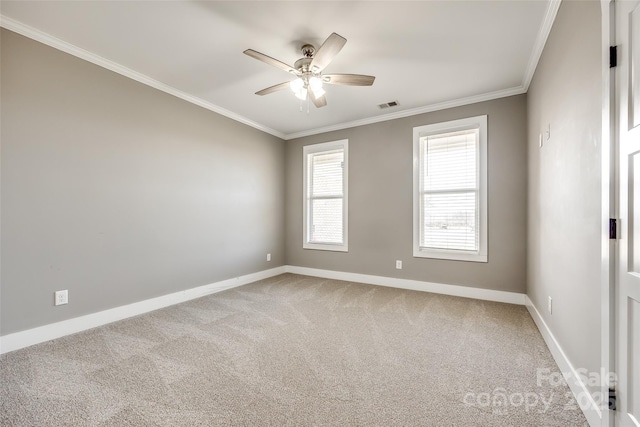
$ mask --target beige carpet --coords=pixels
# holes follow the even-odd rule
[[[0,425],[5,426],[202,426],[235,425],[296,426],[319,425],[348,426],[581,426],[587,423],[564,383],[554,387],[547,382],[537,385],[537,368],[559,371],[525,307],[286,274],[1,356],[0,361]]]

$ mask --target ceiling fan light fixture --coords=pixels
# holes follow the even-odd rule
[[[302,78],[298,78],[290,82],[290,87],[296,97],[303,101],[306,100],[307,95],[307,91],[305,87],[305,83],[303,79]]]
[[[321,78],[319,77],[313,76],[309,78],[309,85],[311,89],[315,92],[319,90],[322,90],[323,82]]]
[[[304,81],[300,78],[296,78],[296,79],[290,82],[290,87],[293,92],[296,93],[300,92],[303,89],[304,85]]]
[[[307,96],[307,90],[305,90],[304,88],[297,92],[295,92],[295,96],[299,99],[303,101],[306,100]]]
[[[323,81],[321,77],[313,76],[309,78],[309,87],[314,94],[315,98],[319,98],[321,97],[326,93],[322,86],[323,86]]]

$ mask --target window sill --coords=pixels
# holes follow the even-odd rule
[[[413,256],[419,258],[427,258],[449,260],[473,262],[488,263],[488,256],[484,254],[470,252],[466,252],[445,250],[424,250],[426,249],[418,250],[414,249]]]
[[[327,244],[313,243],[304,242],[303,245],[303,249],[320,250],[338,252],[348,252],[348,245]]]

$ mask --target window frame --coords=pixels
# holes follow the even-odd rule
[[[413,257],[488,263],[488,197],[487,138],[487,115],[478,116],[444,122],[420,126],[413,128]],[[425,248],[420,246],[421,219],[422,215],[420,199],[422,191],[420,177],[421,166],[420,141],[422,137],[465,130],[474,129],[479,129],[478,154],[478,199],[477,204],[478,214],[479,242],[477,251]]]
[[[327,142],[303,146],[303,249],[320,250],[342,252],[348,252],[348,150],[348,139]],[[313,199],[309,197],[308,181],[309,179],[309,155],[323,152],[336,150],[337,149],[343,149],[344,154],[343,167],[343,194],[342,198],[343,202],[342,214],[343,228],[343,240],[342,244],[328,243],[315,243],[309,241],[309,221],[310,203]]]

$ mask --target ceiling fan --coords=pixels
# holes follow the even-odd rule
[[[371,86],[375,80],[374,76],[351,74],[322,74],[323,71],[344,46],[347,39],[333,32],[317,51],[313,45],[306,44],[301,47],[303,56],[292,66],[249,48],[243,52],[249,56],[288,72],[296,76],[295,80],[278,84],[256,92],[256,95],[266,95],[289,87],[299,99],[306,100],[308,96],[316,107],[319,108],[327,105],[324,89],[322,87],[324,83],[337,85],[358,86]]]

